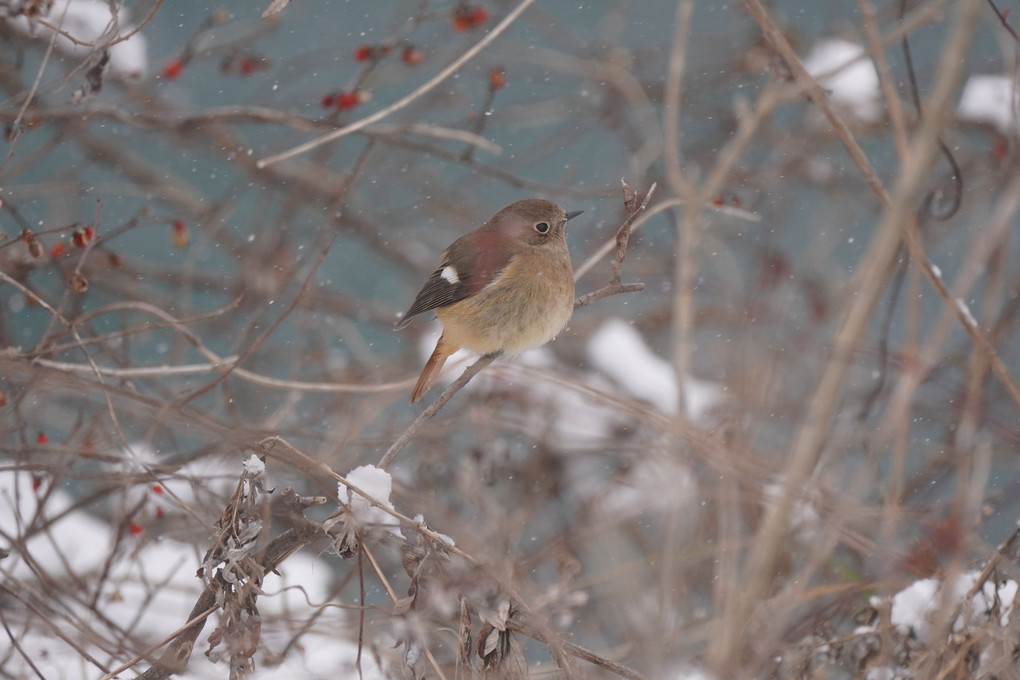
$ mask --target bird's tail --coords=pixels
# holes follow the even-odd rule
[[[416,402],[434,385],[447,358],[459,349],[445,340],[445,334],[439,338],[434,351],[428,360],[412,392],[410,401],[411,405]]]

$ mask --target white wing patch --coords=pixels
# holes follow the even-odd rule
[[[460,282],[460,279],[456,270],[453,266],[448,265],[443,268],[440,273],[440,276],[450,284],[456,284]]]

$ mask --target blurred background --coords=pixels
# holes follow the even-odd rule
[[[405,555],[420,535],[361,528],[366,558],[341,560],[314,542],[268,575],[255,663],[259,677],[325,676],[343,668],[376,677],[463,677],[468,674],[667,677],[910,677],[905,672],[987,677],[1017,669],[1008,613],[1015,590],[1012,544],[1020,494],[1017,311],[1017,107],[1011,1],[667,2],[663,0],[534,3],[451,75],[379,121],[287,159],[258,163],[393,105],[488,37],[519,4],[500,0],[341,2],[0,0],[0,451],[1,618],[12,644],[0,661],[8,677],[102,677],[178,630],[203,586],[194,575],[251,451],[267,456],[267,487],[333,499],[306,516],[320,522],[337,504],[336,474],[377,463],[422,410],[406,400],[439,330],[426,316],[399,333],[393,327],[450,242],[514,200],[537,195],[583,213],[567,230],[579,296],[609,284],[612,258],[605,250],[627,217],[620,178],[641,198],[657,186],[629,241],[622,279],[645,290],[606,297],[577,310],[568,328],[548,346],[489,366],[414,434],[389,465],[394,509],[450,537],[463,553],[412,575]],[[929,116],[947,121],[915,192],[899,192],[917,133]],[[897,208],[927,260],[903,246],[877,253],[883,224]],[[975,629],[946,642],[965,593],[989,598],[970,607]],[[946,75],[952,31],[968,36],[960,77]],[[223,677],[228,670],[201,657],[200,642],[185,676]],[[932,112],[919,107],[942,77],[953,95]],[[280,535],[294,519],[266,513],[263,539]],[[905,610],[902,594],[921,583],[926,605]],[[497,628],[496,660],[484,653],[485,624]],[[823,409],[822,375],[835,379],[834,404]],[[865,316],[859,334],[845,331],[852,308]],[[398,605],[411,583],[422,587],[411,607]],[[855,163],[848,146],[861,149],[874,174]],[[287,442],[268,451],[256,444],[271,436]],[[823,435],[810,447],[804,432],[817,425]],[[475,655],[462,652],[467,635],[480,644]],[[800,444],[810,463],[794,468]]]

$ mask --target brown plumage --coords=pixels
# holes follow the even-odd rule
[[[444,330],[411,395],[411,403],[415,403],[435,382],[447,358],[462,347],[483,354],[502,352],[513,355],[548,342],[564,328],[572,312],[574,296],[573,275],[565,237],[565,223],[581,211],[567,213],[554,203],[541,199],[525,199],[506,206],[479,228],[459,238],[443,253],[440,264],[423,286],[411,306],[398,323],[397,329],[405,327],[413,316],[434,308]]]

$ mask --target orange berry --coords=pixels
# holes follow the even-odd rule
[[[42,244],[36,235],[31,231],[27,229],[23,231],[21,236],[27,246],[31,256],[36,259],[41,259],[44,254],[44,249]]]
[[[175,220],[172,225],[172,244],[177,248],[181,249],[187,247],[190,241],[190,234],[186,224],[183,220]]]
[[[493,67],[489,73],[489,82],[491,89],[496,90],[503,89],[506,85],[505,71],[499,67]]]
[[[49,443],[49,439],[48,435],[44,432],[40,431],[37,435],[36,439],[36,443],[40,445],[44,445]]]
[[[68,283],[69,287],[76,292],[83,293],[88,290],[88,281],[78,270],[71,273]]]
[[[401,59],[405,64],[412,65],[417,65],[421,63],[425,60],[425,53],[420,49],[410,46],[404,48],[401,55]]]

